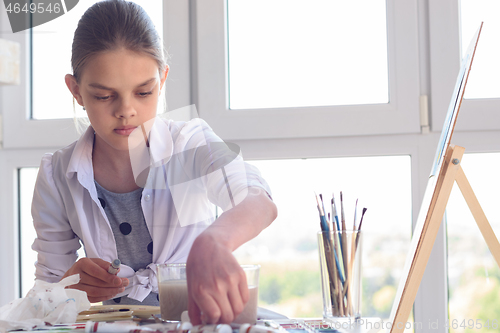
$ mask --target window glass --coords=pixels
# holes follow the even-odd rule
[[[500,33],[500,22],[498,18],[500,15],[500,2],[493,0],[460,0],[461,38],[461,48],[462,56],[466,51],[469,43],[479,26],[481,22],[484,22],[477,48],[473,65],[470,74],[464,97],[469,99],[478,98],[500,98],[500,82],[498,78],[500,75],[500,64],[498,60],[500,57],[500,46],[497,40]]]
[[[80,18],[86,10],[99,0],[80,0],[74,8],[58,18],[32,29],[32,87],[32,119],[72,118],[76,115],[80,117],[85,115],[81,107],[75,102],[75,113],[73,111],[73,98],[65,84],[64,78],[66,74],[72,73],[71,64],[71,49],[74,32]],[[163,30],[162,12],[162,0],[149,0],[147,1],[134,1],[142,6],[154,22],[161,37]]]
[[[298,0],[227,0],[228,12],[229,106],[233,109],[291,107],[364,104],[385,103],[389,102],[388,89],[386,6],[385,0],[364,0],[346,1],[312,0],[306,2]]]
[[[368,208],[363,221],[364,239],[362,265],[362,317],[378,317],[388,320],[409,247],[411,235],[411,167],[410,156],[385,156],[378,157],[328,158],[249,161],[257,167],[271,187],[273,199],[278,208],[278,219],[257,237],[236,250],[235,254],[241,264],[261,264],[261,277],[259,287],[260,306],[283,314],[291,318],[310,317],[322,317],[322,302],[320,285],[319,258],[316,234],[321,229],[314,193],[320,193],[330,201],[333,192],[339,205],[339,191],[343,191],[343,195],[347,222],[352,224],[355,203],[358,198],[358,218],[362,207]]]
[[[447,229],[448,255],[449,314],[450,324],[456,323],[455,327],[451,324],[450,332],[470,332],[474,331],[489,332],[497,332],[500,325],[497,318],[500,311],[500,269],[490,252],[468,207],[457,185],[455,184],[448,202],[446,213]],[[462,167],[485,214],[494,231],[498,234],[500,227],[500,214],[498,210],[498,189],[500,185],[500,177],[497,170],[500,162],[500,153],[486,153],[482,154],[466,154],[461,161]],[[473,319],[482,323],[483,328],[479,330],[477,321],[473,326],[469,319]],[[486,327],[487,323],[491,327]]]

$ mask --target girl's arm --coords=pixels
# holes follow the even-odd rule
[[[193,324],[222,322],[229,323],[242,311],[249,297],[245,274],[232,254],[238,247],[256,236],[272,222],[277,217],[277,208],[262,188],[258,187],[250,187],[246,198],[232,209],[226,211],[209,227],[197,237],[191,249],[187,262],[187,273],[189,297],[189,316]]]
[[[184,169],[186,179],[200,179],[197,185],[205,189],[209,201],[222,208],[224,212],[219,218],[196,238],[191,248],[187,261],[188,307],[190,319],[193,324],[222,322],[229,323],[242,311],[249,297],[245,273],[231,253],[240,246],[256,236],[276,218],[277,212],[276,206],[269,197],[270,188],[255,167],[243,161],[239,147],[225,143],[215,134],[207,123],[201,119],[196,118],[173,130],[176,159]]]
[[[80,282],[69,287],[86,291],[90,302],[95,302],[110,298],[122,291],[124,286],[128,285],[128,280],[112,275],[107,272],[110,263],[100,259],[83,258],[77,261],[77,251],[80,247],[80,243],[71,226],[67,216],[64,201],[54,179],[54,170],[51,153],[43,156],[35,186],[32,205],[32,216],[37,235],[32,247],[38,254],[36,265],[36,278],[52,283],[60,281],[64,277],[75,274],[80,274]]]
[[[36,181],[34,191],[31,210],[33,221],[37,236],[32,247],[38,254],[37,262],[35,264],[36,270],[35,274],[37,278],[52,283],[58,282],[71,265],[77,260],[77,251],[80,247],[79,239],[74,233],[68,220],[63,199],[55,183],[53,175],[54,169],[52,162],[53,157],[52,154],[45,154],[42,159]]]

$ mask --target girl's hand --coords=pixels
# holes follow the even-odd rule
[[[86,292],[88,298],[91,303],[98,302],[112,298],[119,293],[124,291],[125,288],[129,283],[128,279],[119,277],[111,274],[107,271],[111,263],[98,258],[82,258],[75,263],[64,275],[63,278],[76,274],[80,274],[80,280],[78,284],[67,286],[70,288],[81,290]]]
[[[187,264],[188,306],[189,317],[193,325],[223,323],[231,323],[243,310],[249,298],[246,275],[228,248],[219,243],[207,230],[197,238],[194,242],[187,260]]]

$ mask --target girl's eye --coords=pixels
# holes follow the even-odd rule
[[[145,97],[152,94],[152,91],[148,91],[150,92],[142,92],[138,93],[139,96],[144,97]]]
[[[99,100],[104,101],[108,100],[110,98],[109,94],[108,96],[95,96],[95,99]]]

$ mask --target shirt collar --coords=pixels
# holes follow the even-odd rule
[[[66,175],[68,179],[72,177],[74,173],[82,173],[85,175],[93,175],[92,162],[92,151],[94,139],[94,131],[92,127],[93,126],[89,126],[84,134],[80,138],[76,143],[67,168]]]

